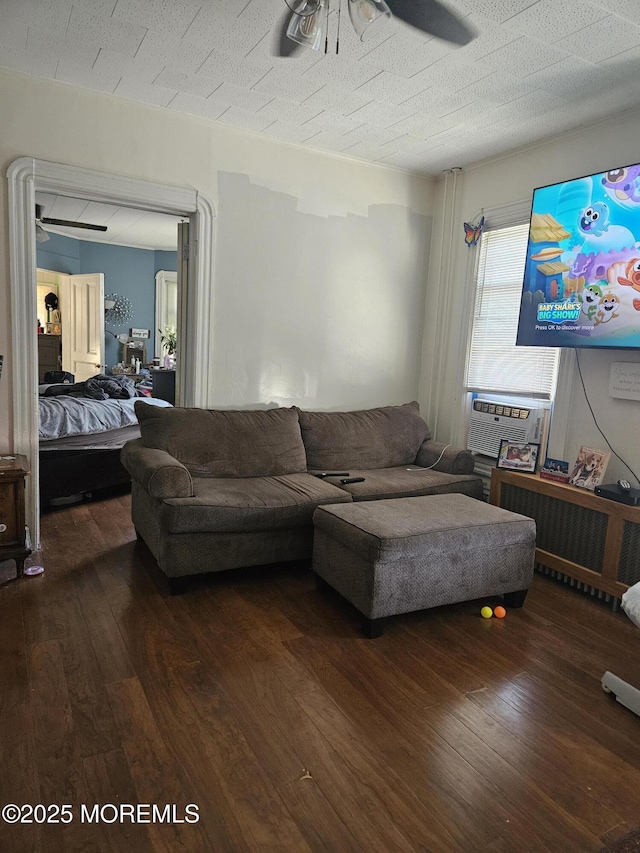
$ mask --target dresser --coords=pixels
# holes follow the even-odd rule
[[[22,576],[24,568],[24,561],[31,552],[26,546],[25,513],[25,478],[30,472],[26,457],[19,455],[14,456],[0,457],[0,561],[15,559],[18,577]]]
[[[38,378],[40,383],[44,383],[44,374],[50,371],[61,371],[61,336],[50,334],[38,334]]]

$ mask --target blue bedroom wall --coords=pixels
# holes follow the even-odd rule
[[[81,273],[100,272],[104,274],[105,280],[104,284],[105,294],[116,294],[129,300],[132,307],[132,318],[121,326],[110,325],[105,336],[105,363],[110,367],[122,360],[122,345],[109,332],[116,334],[128,333],[131,327],[153,330],[155,311],[155,291],[154,252],[149,250],[82,241],[80,249]],[[149,353],[147,344],[147,358],[153,357]]]
[[[156,273],[162,270],[177,272],[177,252],[175,251],[156,250],[154,253],[155,258],[154,273]]]
[[[80,264],[80,241],[76,239],[51,233],[49,241],[37,244],[36,249],[37,267],[66,274],[77,274],[81,273]]]
[[[154,351],[155,331],[155,274],[160,270],[177,271],[177,255],[176,251],[150,250],[83,241],[51,233],[51,240],[37,246],[37,267],[69,274],[90,273],[103,273],[105,278],[105,294],[116,294],[127,298],[132,304],[132,317],[124,326],[108,328],[116,334],[127,333],[131,327],[151,329],[151,336],[146,345],[147,360],[151,361]],[[108,368],[122,360],[122,345],[109,332],[105,332],[105,362]]]

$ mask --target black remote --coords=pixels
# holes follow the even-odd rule
[[[349,474],[349,472],[325,472],[314,475],[319,478],[334,477],[347,477]]]
[[[352,477],[354,478],[349,478],[341,479],[340,482],[342,484],[349,484],[353,483],[364,482],[366,478],[362,477]]]

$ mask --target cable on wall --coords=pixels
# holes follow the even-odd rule
[[[622,463],[625,467],[632,475],[640,486],[640,479],[638,475],[614,449],[598,424],[595,414],[589,399],[583,377],[580,363],[578,350],[576,349],[575,351],[577,367],[585,399],[594,421],[595,426],[612,452]]]

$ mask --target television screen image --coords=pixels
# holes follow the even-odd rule
[[[540,188],[534,191],[517,338],[517,345],[532,346],[640,348],[640,163]]]

